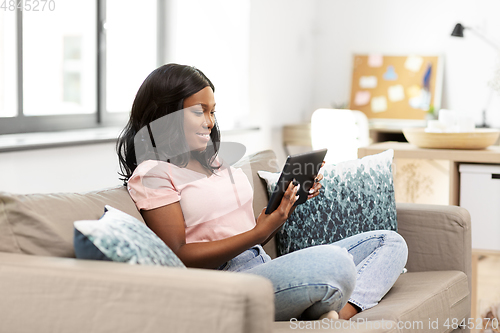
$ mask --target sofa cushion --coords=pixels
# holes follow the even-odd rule
[[[186,268],[185,266],[172,250],[150,229],[142,222],[135,218],[106,204],[104,215],[98,220],[86,220],[74,222],[75,231],[74,242],[75,253],[77,258],[82,259],[104,260],[137,264],[155,265]]]
[[[367,321],[384,319],[408,325],[413,327],[406,327],[400,331],[409,332],[423,332],[427,331],[438,332],[447,332],[452,331],[453,319],[460,321],[470,315],[470,300],[467,275],[460,271],[429,271],[427,272],[411,272],[401,275],[392,288],[377,306],[362,312],[353,317],[352,320],[363,320]],[[437,323],[437,329],[433,328],[433,323]],[[415,325],[420,325],[420,321],[423,325],[419,328]],[[448,319],[449,328],[445,326]]]
[[[143,221],[141,216],[124,186],[112,188],[83,193],[29,194],[23,195],[0,192],[0,252],[6,252],[65,257],[74,257],[73,238],[73,222],[79,220],[98,220],[102,215],[105,205],[109,205]],[[249,178],[254,190],[254,199],[253,204],[255,215],[259,215],[262,208],[266,206],[268,199],[264,184],[257,174],[257,170],[277,171],[276,156],[272,150],[267,150],[247,156],[233,166],[241,168]],[[270,249],[271,255],[273,251],[272,245]]]
[[[278,166],[275,153],[271,150],[264,151],[249,155],[245,157],[233,165],[233,167],[242,169],[249,179],[252,185],[254,191],[253,208],[255,217],[258,217],[264,207],[266,207],[268,202],[268,196],[265,183],[259,176],[257,172],[260,170],[271,172],[278,172]]]
[[[264,207],[266,207],[269,199],[265,182],[259,177],[258,172],[260,170],[271,172],[276,172],[279,170],[276,155],[272,150],[267,150],[248,155],[233,165],[236,168],[241,168],[248,178],[254,190],[253,207],[255,217],[257,218],[260,214]],[[267,254],[272,258],[276,258],[277,254],[275,236],[266,244],[263,247]]]
[[[288,333],[295,332],[320,333],[330,332],[341,333],[349,332],[364,333],[397,333],[401,332],[397,327],[397,323],[385,320],[376,320],[364,323],[358,323],[351,321],[338,319],[336,320],[322,319],[324,320],[302,321],[282,321],[273,323],[273,333]]]
[[[460,321],[469,315],[470,305],[467,277],[462,271],[434,271],[432,272],[421,272],[407,273],[400,276],[392,288],[377,306],[359,313],[350,319],[352,321],[334,320],[325,324],[321,321],[303,322],[299,328],[297,322],[274,322],[273,333],[280,333],[300,331],[315,332],[333,331],[338,332],[407,332],[411,333],[434,332],[452,332],[453,318]],[[445,327],[448,318],[449,327]]]
[[[314,245],[333,243],[346,237],[373,230],[397,230],[396,208],[392,173],[391,166],[393,158],[393,149],[378,154],[367,156],[361,159],[326,165],[320,171],[324,176],[320,195],[298,206],[277,234],[278,255],[282,255]],[[259,175],[267,181],[268,191],[272,192],[280,174],[259,171]]]
[[[74,257],[73,240],[73,222],[77,220],[96,220],[102,216],[105,205],[110,205],[143,221],[124,185],[119,187],[84,193],[33,194],[23,195],[12,194],[3,192],[0,193],[0,251],[37,255],[67,257]]]

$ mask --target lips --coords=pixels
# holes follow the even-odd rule
[[[210,133],[196,133],[197,135],[198,136],[203,140],[208,142],[210,139]]]

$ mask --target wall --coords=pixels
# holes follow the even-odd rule
[[[477,123],[481,122],[481,112],[487,101],[489,90],[486,83],[493,78],[493,71],[498,55],[494,49],[468,30],[464,31],[465,38],[450,37],[451,33],[457,22],[477,29],[500,45],[500,22],[497,17],[500,12],[500,2],[495,0],[486,0],[470,1],[465,0],[415,1],[381,0],[376,1],[360,0],[355,1],[325,0],[318,0],[317,35],[315,45],[315,66],[314,71],[315,85],[312,109],[349,101],[352,53],[427,54],[444,54],[444,79],[442,107],[466,112],[474,116]],[[500,127],[500,96],[494,95],[488,109],[488,118],[494,126]]]
[[[216,106],[218,122],[222,128],[229,128],[246,119],[249,113],[248,77],[249,77],[250,0],[209,0],[168,0],[166,17],[168,21],[166,28],[168,38],[165,63],[171,62],[195,66],[204,72],[214,85],[215,89]]]
[[[84,192],[122,184],[118,177],[118,161],[116,156],[114,143],[103,143],[90,145],[10,152],[0,153],[0,191],[19,193]]]
[[[466,37],[462,39],[449,37],[456,22],[478,28],[493,39],[500,39],[500,21],[496,18],[500,10],[500,1],[492,0],[467,1],[463,0],[418,1],[374,0],[250,0],[248,48],[248,78],[248,95],[250,114],[241,125],[258,125],[262,129],[258,132],[245,132],[223,136],[224,140],[241,142],[247,146],[249,152],[270,148],[276,151],[281,161],[285,158],[281,145],[281,129],[282,125],[308,121],[315,108],[328,107],[348,101],[351,71],[351,57],[353,52],[408,53],[441,53],[445,55],[443,107],[471,112],[479,123],[481,110],[486,101],[488,92],[486,83],[492,76],[496,52],[476,36],[465,31]],[[112,143],[98,145],[7,153],[0,153],[0,190],[18,192],[84,191],[120,184],[116,176],[117,164]],[[500,126],[500,97],[495,95],[489,107],[489,118],[495,126]],[[206,48],[199,52],[217,52],[217,49]],[[210,21],[210,14],[198,19]],[[205,31],[212,38],[216,37],[213,31]]]
[[[77,192],[95,191],[99,189],[121,185],[118,174],[119,168],[118,160],[115,150],[115,142],[55,148],[0,153],[0,191],[23,194],[32,193]],[[247,155],[265,149],[260,140],[261,131],[244,131],[223,133],[224,141],[237,142],[245,145]]]
[[[316,13],[316,1],[288,0],[252,0],[251,4],[250,27],[250,106],[252,113],[253,121],[257,122],[263,129],[263,136],[271,149],[275,151],[282,162],[285,158],[281,143],[281,129],[283,125],[296,123],[309,120],[308,116],[313,102],[314,81],[313,68],[315,60],[314,47],[314,24]]]
[[[309,121],[313,111],[322,107],[328,108],[349,102],[353,53],[422,54],[442,54],[444,58],[444,74],[442,100],[442,107],[472,114],[477,124],[482,122],[482,109],[488,105],[487,118],[491,126],[500,127],[500,96],[495,93],[487,105],[489,92],[488,81],[492,80],[495,66],[500,60],[494,49],[470,31],[465,30],[465,38],[457,38],[449,36],[457,22],[474,28],[500,44],[500,22],[496,15],[500,10],[500,2],[495,0],[469,1],[465,0],[415,1],[381,0],[377,1],[361,0],[354,1],[336,0],[293,1],[279,0],[252,0],[250,20],[250,108],[253,116],[263,129],[264,135],[271,148],[277,152],[280,160],[284,160],[284,153],[281,146],[281,129],[283,125]]]

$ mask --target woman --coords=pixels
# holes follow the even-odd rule
[[[117,148],[124,181],[128,183],[128,190],[147,224],[173,251],[187,266],[258,274],[271,280],[275,291],[276,320],[331,318],[349,319],[358,312],[375,306],[393,285],[406,263],[407,253],[406,243],[397,233],[390,231],[373,231],[346,238],[334,244],[311,247],[271,260],[261,246],[271,239],[293,211],[298,187],[294,182],[290,183],[278,209],[267,216],[264,211],[255,219],[252,208],[252,189],[247,178],[240,169],[234,169],[217,158],[220,136],[215,116],[214,86],[201,71],[193,67],[174,64],[167,64],[153,71],[140,87],[133,104],[129,121],[118,142]],[[309,199],[318,195],[321,184],[316,182],[310,192]]]

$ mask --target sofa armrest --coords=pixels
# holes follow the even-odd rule
[[[407,243],[409,252],[407,266],[408,271],[423,271],[456,270],[465,272],[470,282],[471,274],[471,219],[467,210],[457,206],[433,205],[397,203],[398,232],[403,236]]]
[[[2,319],[2,331],[9,332],[165,332],[271,332],[274,319],[274,296],[271,283],[266,279],[255,275],[207,270],[131,265],[121,263],[23,255],[19,254],[0,253],[0,311]]]

